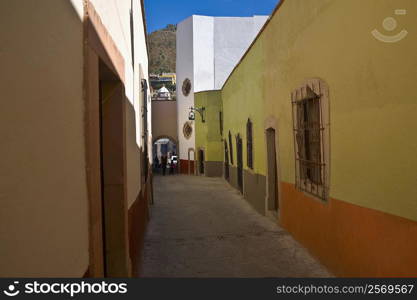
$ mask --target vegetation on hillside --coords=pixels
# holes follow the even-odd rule
[[[160,74],[164,72],[171,73],[175,73],[176,67],[176,25],[169,24],[164,28],[160,30],[155,31],[148,35],[149,47],[149,54],[150,58],[149,67],[149,72],[152,74]]]

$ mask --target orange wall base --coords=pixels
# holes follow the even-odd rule
[[[129,209],[128,217],[129,239],[129,252],[132,265],[132,277],[139,277],[140,275],[141,258],[143,249],[144,238],[149,217],[148,205],[149,199],[148,200],[149,190],[151,187],[149,180],[148,183],[142,186],[142,189],[138,197]]]
[[[328,203],[322,203],[297,190],[294,185],[282,182],[281,185],[282,197],[280,205],[280,223],[287,230],[331,271],[337,276],[352,277],[417,277],[417,222],[381,212],[371,209],[358,206],[334,199],[330,199]]]

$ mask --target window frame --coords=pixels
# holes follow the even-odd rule
[[[230,165],[234,165],[233,154],[233,150],[232,135],[230,129],[229,132],[228,136],[229,142],[229,149],[230,161]]]
[[[220,135],[223,136],[223,112],[221,111],[219,111],[219,121]]]
[[[322,79],[307,79],[303,84],[293,91],[291,95],[293,126],[294,152],[295,164],[295,176],[296,188],[322,201],[327,202],[329,198],[330,182],[330,128],[329,101],[329,91],[328,86]],[[313,124],[314,114],[308,112],[307,107],[314,108],[313,102],[308,101],[317,101],[318,108],[318,126]],[[309,142],[309,149],[315,149],[315,155],[316,159],[312,159],[312,153],[306,154],[306,147],[301,147],[307,142]],[[319,172],[314,179],[311,175],[311,170],[318,168]],[[301,104],[303,107],[303,121],[300,120]],[[310,167],[315,164],[320,166]],[[320,157],[317,161],[318,153]],[[310,171],[306,173],[306,169]]]
[[[247,161],[247,166],[248,168],[253,170],[254,169],[254,165],[253,142],[253,123],[249,117],[246,124],[246,133]]]

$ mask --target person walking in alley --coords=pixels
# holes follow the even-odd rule
[[[164,154],[161,158],[162,173],[164,177],[166,173],[167,163],[167,156],[165,155]]]
[[[170,165],[170,169],[169,173],[170,175],[174,175],[175,167],[175,165],[174,160],[171,159]]]

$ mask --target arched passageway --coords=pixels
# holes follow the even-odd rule
[[[177,141],[173,138],[168,136],[161,136],[154,139],[152,148],[153,162],[153,169],[154,173],[163,175],[174,174],[178,174],[178,156],[177,151],[178,145]]]

